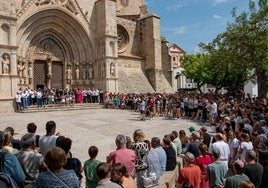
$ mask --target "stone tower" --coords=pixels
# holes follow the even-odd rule
[[[0,74],[0,111],[12,111],[16,92],[21,88],[25,90],[29,88],[46,90],[67,88],[68,89],[95,88],[111,92],[130,93],[165,92],[172,92],[172,75],[166,61],[169,57],[166,50],[162,48],[165,43],[160,36],[160,19],[157,15],[148,13],[145,0],[0,0],[0,55],[1,59]]]
[[[105,91],[116,92],[118,91],[118,86],[117,63],[117,33],[116,12],[116,1],[112,0],[100,0],[95,3],[96,18],[95,39],[97,48],[96,55],[96,63],[98,71],[96,82],[97,85],[101,86]]]

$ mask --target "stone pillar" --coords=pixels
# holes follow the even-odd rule
[[[142,52],[145,57],[145,71],[148,78],[151,84],[156,91],[158,91],[158,79],[162,77],[157,75],[162,73],[162,59],[161,48],[160,27],[160,19],[157,15],[153,14],[150,14],[140,18],[139,22],[140,32],[142,35]]]
[[[12,50],[10,56],[10,75],[18,75],[17,66],[17,58],[16,51],[14,50]]]
[[[112,92],[118,92],[118,79],[117,75],[118,75],[116,66],[117,64],[117,33],[116,10],[116,1],[112,0],[100,0],[95,2],[96,16],[96,20],[99,20],[96,24],[96,29],[97,53],[96,64],[98,68],[100,67],[102,71],[98,75],[98,81],[97,79],[98,85],[102,85],[102,88],[98,88]],[[114,72],[114,76],[110,76],[110,67],[111,63],[114,63],[115,67]]]

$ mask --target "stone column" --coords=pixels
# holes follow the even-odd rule
[[[12,50],[10,56],[10,75],[18,75],[17,66],[17,58],[16,51],[14,50]]]

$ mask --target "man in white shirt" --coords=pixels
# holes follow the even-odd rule
[[[212,144],[211,145],[209,148],[209,153],[211,153],[216,149],[218,149],[220,152],[220,160],[224,162],[225,162],[225,163],[228,169],[228,160],[230,156],[230,149],[228,144],[223,141],[223,135],[221,133],[217,133],[215,136],[216,142]]]
[[[40,151],[42,155],[44,155],[46,150],[49,148],[56,146],[56,141],[59,135],[59,133],[58,132],[55,136],[56,128],[56,123],[53,121],[48,121],[46,124],[46,133],[47,131],[46,135],[42,136],[40,136],[39,143]]]

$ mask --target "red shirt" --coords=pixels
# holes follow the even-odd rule
[[[182,184],[185,181],[189,182],[194,188],[200,188],[201,176],[201,171],[199,167],[197,165],[193,164],[189,164],[189,165],[180,170],[178,180],[178,184]]]
[[[130,149],[128,149],[124,146],[125,147],[117,148],[116,151],[111,152],[107,158],[107,162],[111,164],[119,163],[123,163],[125,165],[129,175],[133,177],[134,175],[135,166],[136,160],[136,156],[134,151]]]

